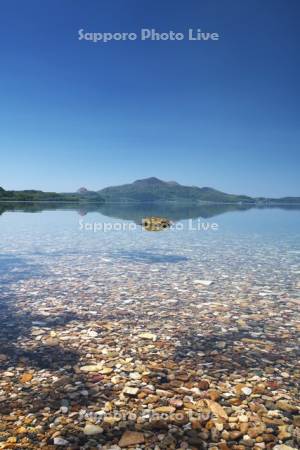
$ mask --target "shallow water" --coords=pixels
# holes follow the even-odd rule
[[[300,224],[300,210],[265,209],[261,210],[231,211],[208,218],[194,217],[190,206],[188,212],[190,218],[174,221],[170,229],[157,232],[146,231],[140,226],[139,207],[127,209],[123,206],[119,216],[134,217],[130,221],[94,212],[83,215],[75,211],[58,210],[33,213],[27,212],[5,212],[0,218],[1,239],[0,278],[2,294],[14,295],[17,303],[36,294],[40,300],[50,296],[59,297],[63,303],[71,297],[78,305],[83,302],[82,294],[88,291],[93,295],[101,297],[101,303],[112,298],[119,302],[141,302],[145,299],[166,296],[180,298],[179,292],[184,291],[184,296],[194,294],[194,280],[201,279],[214,281],[210,288],[198,293],[198,302],[236,295],[237,291],[241,297],[248,297],[265,291],[274,296],[283,295],[295,298],[299,296]],[[118,208],[114,206],[114,216],[118,215]]]
[[[1,249],[0,264],[0,281],[6,284],[11,281],[40,277],[62,278],[66,274],[73,274],[79,281],[82,274],[86,278],[89,274],[97,273],[97,281],[104,280],[109,281],[107,277],[124,276],[132,270],[138,275],[149,277],[149,270],[151,265],[151,281],[162,281],[156,274],[163,270],[164,275],[161,290],[174,279],[175,273],[179,283],[181,277],[210,278],[218,285],[224,276],[232,281],[250,279],[262,286],[276,284],[283,289],[292,290],[299,272],[297,267],[300,255],[300,210],[262,209],[250,209],[246,211],[231,211],[218,215],[208,214],[209,218],[197,217],[198,210],[189,207],[187,212],[178,207],[178,216],[186,214],[188,218],[172,222],[171,229],[155,232],[146,231],[140,226],[142,215],[147,212],[147,204],[141,213],[141,206],[119,207],[114,205],[111,217],[98,212],[91,212],[84,215],[72,210],[60,210],[36,212],[4,212],[0,217]],[[172,207],[171,214],[167,207],[165,216],[176,217],[176,208]],[[151,206],[150,214],[156,213]],[[160,205],[159,213],[165,212]],[[115,218],[119,215],[128,219]]]
[[[144,415],[166,407],[171,397],[179,414],[190,414],[197,407],[201,411],[210,406],[214,415],[221,414],[223,429],[232,430],[228,415],[235,424],[247,420],[252,428],[264,430],[276,408],[276,421],[271,433],[257,437],[269,443],[269,448],[282,441],[281,426],[289,426],[284,442],[296,449],[300,444],[300,432],[291,414],[300,411],[299,310],[300,211],[295,209],[235,209],[231,206],[196,208],[190,206],[108,205],[99,209],[85,206],[78,211],[72,207],[46,210],[41,205],[2,207],[0,219],[0,423],[6,434],[1,439],[16,439],[21,447],[32,449],[55,442],[52,435],[62,435],[73,449],[98,448],[107,450],[118,443],[125,429],[142,430],[150,448],[155,448],[161,436]],[[170,417],[164,419],[163,430],[173,423],[159,448],[170,448],[170,438],[175,448],[195,448],[207,448],[208,443],[229,440],[230,445],[243,444],[242,433],[223,435],[215,428],[204,432],[204,423],[193,429],[191,416],[184,428]],[[135,414],[139,423],[125,418],[122,423],[100,421],[103,430],[95,441],[83,431],[95,414],[105,409],[118,414]],[[144,215],[159,215],[171,218],[172,228],[156,232],[145,231],[140,224]],[[20,431],[20,422],[26,427],[32,422],[42,431],[37,435],[30,424],[26,436]],[[131,395],[123,394],[129,387]],[[242,430],[243,422],[235,428]]]

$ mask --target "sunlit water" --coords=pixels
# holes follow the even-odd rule
[[[207,218],[197,217],[197,210],[191,218],[174,221],[171,228],[160,232],[145,231],[139,224],[139,210],[135,216],[132,206],[129,213],[134,219],[126,220],[93,212],[82,215],[73,210],[57,210],[32,213],[28,212],[4,212],[0,217],[1,248],[0,265],[0,281],[2,285],[2,291],[11,284],[31,279],[49,279],[59,282],[71,276],[83,287],[85,283],[89,284],[101,282],[106,283],[108,289],[121,285],[124,278],[131,276],[135,284],[144,279],[151,284],[160,283],[160,290],[169,289],[170,283],[198,279],[206,279],[214,281],[214,288],[211,292],[224,292],[245,281],[252,283],[253,288],[266,289],[271,288],[285,290],[296,296],[297,279],[299,275],[300,239],[300,210],[262,209],[252,209],[245,211],[230,211]],[[114,206],[113,215],[129,217],[124,206],[118,215],[118,207]],[[53,284],[53,294],[57,293],[58,285]]]
[[[94,437],[83,433],[87,423],[109,404],[114,412],[125,414],[127,427],[141,430],[132,421],[132,411],[142,420],[148,433],[150,424],[145,418],[145,397],[124,398],[124,387],[149,394],[169,391],[185,407],[176,411],[184,414],[212,392],[217,393],[216,401],[204,400],[215,416],[221,414],[227,430],[243,416],[265,429],[265,419],[281,418],[285,427],[292,428],[293,418],[288,408],[278,412],[278,399],[299,405],[299,304],[300,210],[264,209],[235,210],[232,206],[197,207],[140,205],[106,205],[99,208],[87,205],[78,212],[72,208],[44,210],[41,205],[28,206],[33,212],[18,212],[26,207],[13,205],[9,207],[0,205],[0,367],[1,376],[0,397],[0,421],[13,439],[18,434],[18,444],[23,447],[19,431],[23,418],[29,419],[40,433],[26,433],[34,448],[40,448],[40,435],[44,434],[44,443],[48,444],[59,433],[71,443],[69,448],[96,448]],[[183,437],[194,449],[195,435],[203,448],[200,432],[170,421],[167,438],[172,434],[179,449]],[[140,225],[144,216],[162,216],[173,221],[171,228],[161,231],[146,231]],[[112,426],[104,424],[105,431],[97,437],[97,444],[118,444],[123,428],[113,422]],[[167,403],[163,393],[151,398],[150,412]],[[298,448],[299,439],[295,426],[288,442],[290,448]],[[245,398],[234,398],[237,386],[245,385],[249,391]],[[274,442],[280,442],[281,426],[271,426]],[[227,425],[223,415],[228,413],[235,418]],[[258,405],[264,416],[254,413]],[[245,442],[238,438],[228,444]],[[162,446],[159,439],[159,448],[170,448],[169,444]],[[222,437],[214,434],[213,443]],[[138,380],[131,378],[138,370]],[[253,390],[263,385],[263,391]],[[155,439],[156,428],[150,438]]]

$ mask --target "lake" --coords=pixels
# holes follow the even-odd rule
[[[17,435],[18,419],[15,412],[33,418],[34,427],[43,426],[42,438],[36,430],[28,436],[19,432],[19,443],[26,438],[30,445],[53,443],[53,428],[74,449],[117,444],[124,430],[133,428],[127,414],[134,413],[139,419],[141,433],[151,436],[153,429],[148,417],[154,412],[165,412],[162,425],[156,423],[164,440],[164,426],[171,426],[174,443],[199,447],[206,442],[228,442],[232,445],[245,445],[244,439],[257,440],[254,432],[248,436],[246,431],[233,435],[227,423],[229,417],[234,424],[250,423],[249,428],[266,427],[267,418],[277,417],[269,432],[269,448],[282,441],[297,449],[300,441],[294,416],[299,414],[299,364],[300,210],[296,208],[250,208],[228,205],[199,206],[187,205],[86,205],[0,204],[0,318],[1,322],[0,339],[0,415],[11,435]],[[179,421],[169,417],[171,413],[191,414],[200,411],[212,414],[213,423],[205,433],[193,425],[195,418]],[[141,226],[142,218],[156,216],[170,218],[171,227],[160,231],[148,231]],[[94,433],[88,428],[91,423],[103,430]],[[279,424],[290,426],[284,438]],[[106,419],[114,414],[125,414],[121,419]],[[234,425],[233,430],[240,432],[240,425]]]

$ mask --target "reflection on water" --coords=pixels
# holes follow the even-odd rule
[[[235,277],[242,272],[240,268],[244,267],[248,274],[255,272],[255,278],[258,274],[257,267],[266,269],[270,277],[275,269],[280,271],[283,266],[287,272],[289,262],[300,257],[296,251],[299,246],[300,212],[294,208],[288,210],[272,208],[268,209],[246,208],[239,205],[205,205],[199,206],[167,204],[106,205],[100,206],[90,204],[83,207],[87,215],[84,220],[89,222],[98,221],[128,225],[128,221],[135,222],[137,226],[131,232],[129,227],[121,228],[121,231],[112,231],[118,227],[106,228],[111,231],[94,233],[80,229],[77,205],[41,204],[2,204],[2,215],[0,219],[1,243],[1,251],[4,256],[0,259],[0,282],[9,279],[20,279],[32,267],[32,273],[36,275],[41,271],[44,275],[48,273],[56,279],[59,273],[63,274],[76,272],[79,279],[95,271],[99,272],[100,278],[109,270],[108,280],[120,264],[122,277],[132,270],[132,264],[139,264],[139,270],[134,269],[140,276],[142,264],[152,263],[160,269],[165,265],[177,267],[179,278],[187,273],[196,278]],[[198,216],[209,217],[218,215],[216,232],[210,227],[198,228]],[[147,227],[161,223],[173,223],[162,233],[146,233],[140,225],[147,220]],[[189,218],[194,218],[193,224],[189,223]],[[37,214],[27,214],[33,211]],[[207,218],[201,221],[208,222]]]
[[[230,212],[241,212],[253,209],[259,210],[270,209],[280,209],[288,211],[295,211],[300,210],[300,205],[280,205],[268,207],[261,206],[257,207],[249,204],[195,204],[173,203],[169,202],[161,203],[126,203],[120,204],[108,203],[103,205],[99,205],[91,203],[81,204],[81,205],[69,203],[41,202],[37,203],[25,202],[0,202],[0,215],[6,212],[10,212],[14,211],[35,213],[38,212],[55,210],[76,211],[80,216],[84,216],[89,213],[99,213],[105,216],[126,220],[130,220],[140,224],[145,217],[166,217],[171,221],[178,221],[187,219],[204,218],[210,218]]]

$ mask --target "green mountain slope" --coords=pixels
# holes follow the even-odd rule
[[[209,187],[205,187],[201,188],[193,186],[184,186],[174,182],[166,182],[153,177],[136,181],[132,183],[119,186],[108,187],[99,191],[99,194],[104,197],[106,201],[119,202],[138,202],[161,201],[195,201],[228,203],[245,202],[252,203],[256,200],[248,196],[227,194]]]
[[[152,177],[147,179],[137,180],[130,184],[108,187],[97,192],[89,190],[85,188],[81,188],[75,193],[67,193],[45,192],[38,190],[8,191],[0,187],[0,201],[5,202],[11,201],[16,202],[59,202],[90,203],[102,204],[103,203],[136,203],[163,202],[200,203],[233,204],[265,206],[286,205],[296,205],[300,204],[300,197],[286,197],[278,199],[270,198],[254,198],[249,196],[243,195],[228,194],[209,187],[185,186],[173,181],[167,182],[161,180],[157,178]]]

